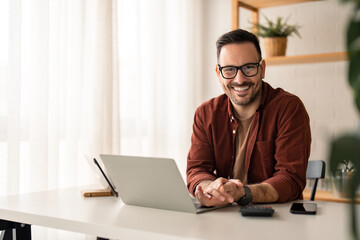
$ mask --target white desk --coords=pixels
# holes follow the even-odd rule
[[[29,224],[66,230],[107,238],[120,239],[244,239],[302,239],[350,239],[349,222],[349,204],[317,201],[318,207],[318,215],[294,215],[289,212],[291,203],[279,204],[269,204],[276,210],[272,218],[242,217],[238,211],[238,206],[233,206],[201,214],[193,214],[129,206],[124,206],[120,200],[114,197],[85,198],[80,195],[81,188],[66,189],[3,197],[0,198],[0,219]],[[356,212],[360,215],[359,207]]]

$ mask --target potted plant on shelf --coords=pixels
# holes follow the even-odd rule
[[[301,38],[300,34],[298,30],[301,27],[298,25],[290,25],[287,23],[288,17],[284,22],[282,17],[277,18],[276,22],[271,21],[270,19],[265,16],[266,24],[257,23],[253,23],[253,25],[257,31],[257,35],[264,38],[265,52],[267,57],[278,56],[284,56],[286,52],[287,41],[287,37],[294,34]]]

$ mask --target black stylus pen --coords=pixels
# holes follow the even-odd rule
[[[116,197],[118,197],[118,193],[115,190],[115,189],[111,183],[102,169],[98,162],[95,158],[93,158],[94,162],[100,170],[102,174],[111,188],[112,194]]]

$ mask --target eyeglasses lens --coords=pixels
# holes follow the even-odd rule
[[[221,71],[224,78],[229,79],[234,78],[237,74],[238,70],[241,70],[244,75],[248,77],[250,77],[256,75],[258,71],[258,64],[247,64],[240,67],[235,67],[231,66],[222,68]]]

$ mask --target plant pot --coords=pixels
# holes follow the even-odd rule
[[[343,169],[335,172],[334,176],[331,177],[332,181],[333,195],[336,197],[344,198],[348,198],[349,196],[349,181],[353,174],[353,171],[347,171]]]
[[[287,41],[287,37],[267,37],[263,39],[265,40],[264,41],[266,57],[280,56],[284,56],[286,52]]]

